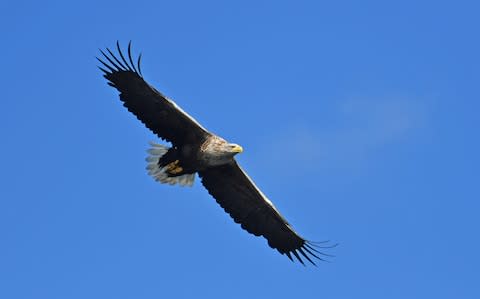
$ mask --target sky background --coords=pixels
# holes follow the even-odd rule
[[[407,1],[269,1],[2,1],[0,5],[1,50],[0,169],[0,298],[466,298],[480,298],[479,176],[480,44],[480,5],[473,1]],[[210,130],[244,147],[245,151],[237,158],[253,179],[301,235],[314,241],[330,240],[341,245],[327,251],[336,257],[313,268],[294,263],[268,247],[265,240],[248,234],[230,219],[197,181],[191,189],[156,184],[145,172],[147,142],[157,138],[120,105],[117,92],[108,86],[97,67],[98,48],[113,47],[118,39],[125,45],[132,39],[134,54],[143,53],[143,74],[147,81],[166,94]]]

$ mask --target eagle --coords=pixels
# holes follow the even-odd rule
[[[124,106],[132,113],[149,129],[161,139],[171,143],[170,147],[152,142],[146,159],[148,174],[161,183],[173,185],[192,186],[197,173],[202,184],[221,207],[246,231],[256,236],[262,236],[267,240],[270,247],[287,256],[292,262],[295,258],[305,266],[304,259],[315,265],[314,259],[323,260],[327,254],[320,249],[333,247],[323,242],[312,242],[301,237],[292,227],[236,161],[235,156],[244,150],[239,144],[231,143],[207,130],[174,102],[145,81],[141,69],[141,53],[135,64],[132,58],[131,41],[128,45],[128,55],[124,55],[117,40],[117,56],[108,48],[104,51],[100,49],[103,58],[96,57],[102,66],[98,66],[111,86],[117,89]]]

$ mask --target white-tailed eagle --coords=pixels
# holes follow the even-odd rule
[[[111,50],[101,51],[104,60],[97,58],[102,65],[101,69],[109,84],[120,92],[120,99],[125,107],[160,138],[171,143],[171,147],[153,143],[149,151],[147,170],[154,179],[162,183],[185,185],[192,185],[197,172],[201,182],[218,203],[243,229],[256,236],[262,236],[266,238],[270,247],[276,249],[293,261],[292,255],[303,264],[303,258],[314,264],[313,257],[322,260],[321,255],[327,255],[318,250],[326,247],[323,242],[317,243],[308,241],[301,237],[283,217],[268,198],[263,194],[233,157],[244,149],[240,146],[229,142],[207,130],[172,101],[146,82],[143,78],[140,67],[141,54],[135,64],[132,58],[131,45],[128,45],[128,54],[126,59],[117,41],[118,56],[114,55]]]

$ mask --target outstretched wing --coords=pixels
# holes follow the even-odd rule
[[[226,212],[233,218],[235,222],[241,224],[241,227],[256,236],[264,236],[268,241],[269,246],[277,250],[282,254],[286,254],[293,262],[292,254],[303,264],[302,256],[313,264],[312,257],[322,260],[318,255],[327,255],[318,251],[315,247],[321,247],[320,245],[307,241],[298,235],[270,201],[258,188],[238,164],[235,160],[233,163],[217,167],[211,168],[205,171],[199,172],[203,184],[209,192]]]
[[[148,128],[161,138],[170,142],[175,146],[180,146],[187,143],[201,143],[210,133],[196,121],[173,102],[150,85],[143,79],[140,67],[141,55],[138,57],[137,66],[133,61],[131,53],[131,44],[128,45],[128,62],[125,58],[117,41],[118,57],[113,54],[111,50],[107,48],[108,54],[100,50],[105,60],[97,58],[104,67],[98,67],[105,73],[104,76],[109,82],[107,83],[117,89],[120,93],[120,98],[126,108],[131,112]]]

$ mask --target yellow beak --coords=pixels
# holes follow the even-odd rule
[[[237,144],[233,145],[232,150],[232,152],[236,153],[240,153],[243,152],[243,148],[239,145],[235,145]]]

